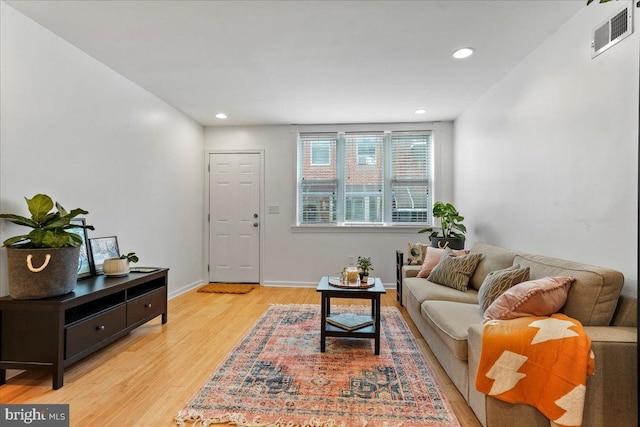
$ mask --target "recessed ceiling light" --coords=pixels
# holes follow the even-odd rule
[[[427,112],[427,110],[425,109],[418,109],[413,112],[416,114],[426,114]]]
[[[221,119],[226,119],[227,117],[228,116],[224,113],[219,113],[215,115],[216,118]]]
[[[466,58],[470,56],[474,53],[474,49],[469,47],[464,47],[466,48],[461,48],[455,51],[454,50],[453,56],[454,58],[459,59]]]

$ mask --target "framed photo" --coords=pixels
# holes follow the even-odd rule
[[[92,257],[88,245],[87,233],[85,228],[73,228],[68,230],[70,232],[79,235],[82,239],[82,243],[79,257],[78,274],[78,278],[81,278],[91,276],[95,274],[94,263],[93,265]],[[86,225],[84,218],[75,218],[71,220],[71,224],[74,224],[84,226]]]
[[[116,236],[93,238],[89,239],[90,247],[95,269],[95,274],[102,274],[103,272],[102,266],[105,259],[112,258],[117,258],[120,256],[118,244]]]

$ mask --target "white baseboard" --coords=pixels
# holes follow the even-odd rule
[[[170,299],[174,298],[191,290],[204,284],[205,284],[205,280],[201,280],[188,284],[178,289],[174,290],[168,293],[168,299]]]

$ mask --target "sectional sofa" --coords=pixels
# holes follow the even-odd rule
[[[478,291],[485,278],[490,272],[516,265],[530,268],[530,280],[553,276],[571,276],[577,278],[569,289],[566,302],[560,312],[580,321],[591,341],[596,365],[595,374],[588,378],[583,417],[583,427],[638,426],[637,325],[637,302],[635,298],[621,295],[624,279],[622,274],[613,270],[544,256],[518,252],[485,244],[475,244],[469,253],[481,253],[482,257],[469,282],[468,290],[464,292],[416,277],[421,265],[406,265],[401,268],[401,302],[453,383],[464,397],[483,426],[488,427],[549,427],[549,420],[533,407],[522,404],[510,404],[476,391],[475,381],[482,348],[483,315],[478,304]]]

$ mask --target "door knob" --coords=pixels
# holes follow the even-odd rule
[[[259,223],[258,225],[258,222],[254,222],[253,225],[254,227],[258,227]]]
[[[258,214],[256,213],[254,213],[253,216],[254,218],[258,218]]]

